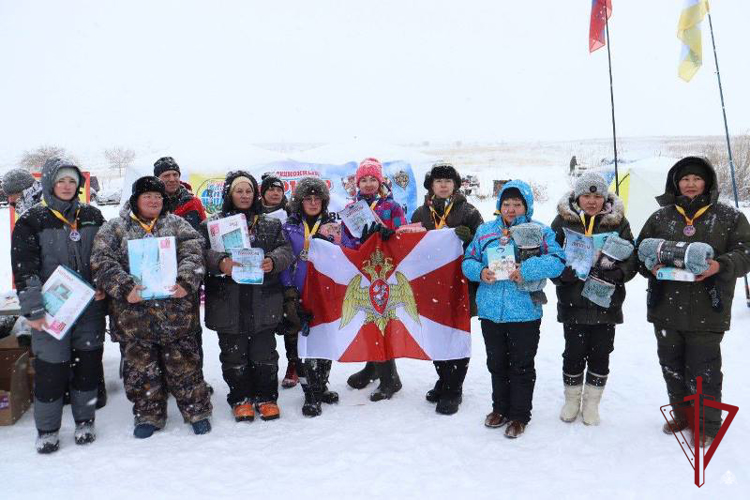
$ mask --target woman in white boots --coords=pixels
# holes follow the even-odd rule
[[[600,174],[590,173],[582,176],[576,181],[574,189],[563,197],[558,204],[558,214],[551,225],[559,244],[564,245],[566,230],[592,237],[598,250],[607,245],[586,277],[573,270],[569,261],[561,276],[555,280],[558,299],[558,321],[563,324],[565,343],[563,355],[563,374],[565,402],[559,417],[566,422],[574,422],[581,411],[585,425],[599,425],[599,405],[609,373],[609,357],[614,348],[615,325],[623,322],[622,305],[625,295],[624,283],[633,278],[637,268],[637,257],[632,251],[633,238],[629,223],[625,217],[623,203],[615,194],[608,192],[606,180]]]

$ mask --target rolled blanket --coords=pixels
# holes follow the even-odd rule
[[[582,295],[592,302],[603,308],[609,308],[611,302],[611,298],[615,290],[616,286],[613,284],[595,277],[590,276],[583,285]]]
[[[657,264],[686,270],[697,275],[706,271],[709,266],[708,260],[713,259],[714,255],[713,248],[708,244],[701,242],[675,242],[657,238],[649,238],[643,240],[638,247],[638,256],[648,269],[652,269]]]
[[[602,248],[602,254],[603,254],[617,261],[624,261],[630,257],[634,251],[634,247],[632,243],[614,234],[607,238]]]
[[[537,224],[531,223],[523,223],[510,228],[511,236],[516,246],[517,252],[517,262],[521,263],[527,259],[541,254],[541,249],[544,239],[542,227]],[[519,290],[530,292],[539,292],[546,286],[546,279],[532,281],[525,281],[517,285]]]

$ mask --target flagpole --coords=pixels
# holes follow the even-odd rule
[[[714,34],[711,14],[709,9],[708,16],[715,64],[722,111],[725,130],[725,135],[727,144],[728,154],[735,206],[739,209],[739,199],[736,181],[734,164],[725,106],[723,91],[720,74]],[[750,285],[748,282],[747,274],[744,277],[746,298],[747,306],[750,307]]]
[[[615,170],[615,190],[617,195],[619,196],[619,182],[620,182],[618,170],[618,164],[617,147],[616,134],[615,113],[614,102],[613,83],[612,68],[610,47],[611,43],[608,25],[608,17],[605,12],[605,19],[606,43],[608,57],[610,90],[612,123],[613,135],[614,156]]]

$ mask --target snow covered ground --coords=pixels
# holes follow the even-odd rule
[[[300,387],[280,391],[281,420],[271,422],[235,423],[225,402],[227,389],[221,377],[216,334],[204,331],[205,377],[215,389],[212,433],[197,437],[182,420],[171,398],[167,429],[144,441],[133,439],[131,405],[125,398],[118,374],[119,350],[110,342],[105,347],[105,371],[110,401],[97,415],[98,441],[87,447],[73,444],[73,420],[66,406],[59,453],[42,457],[33,450],[35,432],[31,411],[12,427],[0,427],[0,469],[3,499],[65,498],[219,498],[269,495],[284,498],[473,498],[747,498],[750,491],[750,469],[743,446],[750,442],[750,392],[747,362],[750,357],[750,308],[746,307],[742,280],[738,281],[733,311],[733,327],[724,340],[724,401],[741,409],[707,469],[705,484],[700,490],[693,485],[693,471],[673,436],[662,435],[660,406],[667,403],[652,326],[645,321],[645,280],[638,276],[628,286],[624,324],[618,327],[609,380],[601,406],[602,424],[598,427],[562,423],[557,416],[562,402],[561,357],[564,341],[555,310],[554,288],[550,285],[536,364],[537,375],[532,422],[519,440],[506,440],[501,430],[485,429],[482,421],[491,408],[491,388],[479,323],[472,322],[473,354],[464,389],[464,402],[456,416],[439,416],[423,396],[436,380],[431,362],[399,360],[398,365],[404,388],[390,401],[370,403],[368,390],[357,391],[346,387],[345,379],[362,365],[333,364],[330,387],[341,394],[341,404],[325,407],[322,416],[311,420],[301,416],[302,394]],[[509,176],[536,180],[547,186],[549,200],[537,206],[535,218],[550,223],[556,202],[568,186],[561,163],[549,161],[506,172]],[[10,266],[7,257],[0,267],[0,284],[10,284]],[[491,218],[495,200],[476,201],[486,219]],[[480,162],[468,160],[486,181],[506,173],[482,171]],[[0,209],[0,234],[8,235],[8,212]],[[1,239],[0,255],[9,255],[8,237]],[[105,216],[112,217],[116,208],[105,207]],[[287,365],[282,353],[280,375]]]

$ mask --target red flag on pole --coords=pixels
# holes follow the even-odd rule
[[[612,11],[612,4],[611,0],[592,0],[592,6],[590,22],[589,47],[591,53],[605,46],[606,42],[605,35],[605,27],[607,20],[611,17]]]

